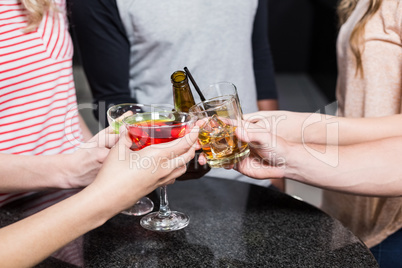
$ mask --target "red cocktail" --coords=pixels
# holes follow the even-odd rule
[[[143,148],[152,144],[156,144],[169,142],[182,137],[187,134],[190,129],[190,125],[177,121],[173,121],[170,119],[158,119],[154,120],[152,119],[136,122],[137,119],[141,120],[145,116],[151,116],[151,114],[143,113],[139,119],[138,116],[132,116],[126,120],[127,128],[129,132],[129,135],[133,142],[131,149],[134,150],[139,150]]]

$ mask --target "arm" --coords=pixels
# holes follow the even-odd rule
[[[383,117],[361,118],[347,118],[315,113],[300,113],[284,111],[269,111],[243,115],[246,121],[255,123],[269,130],[274,134],[283,138],[288,141],[299,143],[332,144],[335,145],[347,145],[402,135],[402,114]]]
[[[53,188],[77,188],[86,186],[93,181],[109,151],[109,148],[115,144],[117,134],[108,134],[107,128],[99,133],[89,141],[80,145],[80,148],[72,154],[48,155],[20,155],[0,154],[0,193],[5,193],[26,191],[43,190]]]
[[[95,181],[81,192],[55,205],[16,223],[0,229],[0,258],[4,267],[31,267],[38,263],[70,241],[101,225],[107,220],[133,204],[140,198],[160,186],[173,183],[175,178],[183,174],[186,169],[186,163],[195,156],[193,147],[198,135],[196,130],[173,145],[167,148],[167,144],[151,146],[137,152],[132,152],[129,148],[132,143],[127,135],[121,138],[117,146],[111,150],[110,154]],[[156,159],[153,163],[159,163],[146,169],[130,165],[130,154],[138,154],[142,157],[152,157]]]
[[[259,0],[257,11],[255,17],[253,29],[252,41],[254,72],[257,90],[258,106],[259,110],[275,110],[278,108],[277,95],[274,72],[272,57],[269,44],[268,35],[268,1],[264,0]]]
[[[364,85],[364,93],[356,92],[355,96],[362,95],[358,101],[362,107],[358,107],[357,112],[352,108],[347,109],[348,112],[347,117],[355,116],[372,117],[384,116],[401,113],[402,79],[402,61],[401,44],[402,36],[398,35],[397,42],[381,38],[368,41],[365,42],[362,54],[362,61],[364,76],[355,82]],[[387,26],[384,30],[386,32],[391,31],[394,35],[393,31],[398,29]],[[401,15],[400,4],[394,3]],[[350,91],[354,93],[351,84],[345,94]],[[350,101],[349,106],[354,104],[350,99],[346,98],[346,101]],[[395,21],[400,21],[402,18],[398,16],[400,18],[395,17]],[[377,56],[381,52],[381,57]]]
[[[98,106],[94,116],[103,123],[107,108],[112,104],[124,103],[131,102],[136,103],[135,99],[132,99],[129,87],[129,70],[130,48],[129,42],[126,37],[125,30],[121,22],[115,0],[88,0],[84,1],[76,0],[71,2],[71,10],[72,32],[78,44],[79,50],[85,73],[91,89],[95,102]]]
[[[244,174],[258,179],[271,178],[280,178],[285,177],[308,184],[323,188],[335,190],[348,193],[377,196],[402,196],[402,169],[400,163],[402,156],[402,138],[398,137],[345,146],[331,146],[290,143],[280,138],[257,126],[248,129],[238,128],[235,133],[240,139],[249,143],[253,153],[237,165],[236,169]]]
[[[348,193],[373,196],[402,196],[402,169],[400,164],[400,160],[402,156],[402,138],[396,137],[352,145],[342,146],[328,146],[320,145],[311,147],[320,152],[326,152],[322,158],[318,158],[306,150],[304,146],[298,144],[289,148],[288,157],[288,162],[285,172],[285,176],[291,178],[300,182],[327,189]],[[330,162],[337,163],[334,167]]]
[[[278,108],[278,101],[275,99],[261,99],[260,101],[259,99],[257,103],[259,111],[268,111],[277,110]]]

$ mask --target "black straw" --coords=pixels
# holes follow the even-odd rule
[[[197,84],[193,78],[190,72],[187,67],[184,67],[184,69],[191,81],[196,90],[200,97],[201,101],[205,101],[206,100],[202,93]]]

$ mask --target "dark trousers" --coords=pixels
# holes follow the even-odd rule
[[[402,268],[402,228],[387,238],[379,244],[375,246],[370,249],[372,253],[376,259],[379,264],[380,268]]]

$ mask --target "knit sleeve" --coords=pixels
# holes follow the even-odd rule
[[[268,0],[259,0],[258,7],[255,17],[252,38],[253,57],[254,71],[257,90],[257,96],[259,100],[266,99],[277,99],[277,93],[275,81],[273,64],[268,37]]]
[[[105,116],[105,111],[113,104],[132,102],[137,102],[130,97],[129,82],[129,68],[130,46],[123,26],[121,21],[115,0],[73,0],[71,4],[71,20],[73,35],[77,42],[80,55],[86,76],[90,86],[94,101],[98,109],[94,112],[96,118]]]

